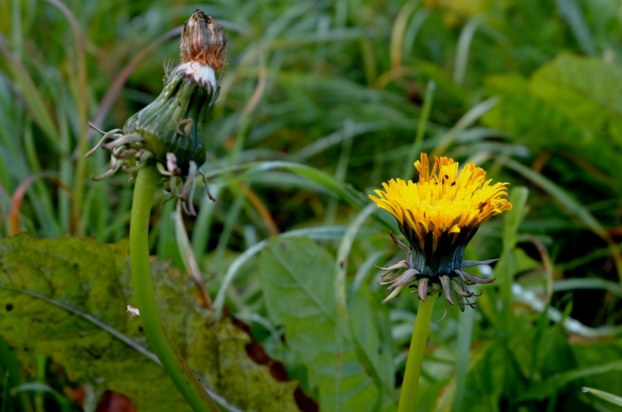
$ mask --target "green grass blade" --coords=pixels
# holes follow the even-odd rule
[[[576,0],[556,0],[557,7],[560,14],[565,19],[584,52],[588,55],[593,56],[597,54],[596,50],[589,27],[585,21],[581,7]]]
[[[413,175],[414,169],[413,165],[420,153],[424,135],[426,130],[426,126],[430,116],[433,101],[434,93],[436,86],[434,82],[430,81],[427,85],[424,97],[423,106],[418,122],[416,136],[408,154],[407,159],[402,176],[404,180],[410,180]]]
[[[609,237],[605,229],[591,213],[588,209],[583,206],[580,202],[576,200],[564,190],[547,178],[527,167],[511,159],[501,160],[506,166],[522,175],[545,191],[555,199],[570,216],[575,218],[579,221],[586,227],[602,238]]]
[[[249,168],[246,172],[233,180],[247,180],[261,173],[276,169],[285,170],[298,174],[323,187],[333,193],[355,209],[360,210],[366,206],[369,201],[358,191],[349,184],[338,181],[331,176],[310,166],[294,163],[277,161],[271,162],[262,162]],[[396,229],[395,221],[384,214],[378,214],[373,217],[389,228]]]
[[[8,65],[15,81],[19,85],[29,112],[37,124],[43,131],[48,140],[48,142],[56,154],[60,153],[59,138],[57,130],[52,117],[48,110],[38,89],[26,69],[16,56],[11,53],[3,36],[0,34],[0,53],[9,64]]]
[[[622,406],[622,397],[603,391],[596,389],[587,387],[583,387],[582,392],[586,393],[590,393],[617,406]]]
[[[453,80],[455,84],[460,85],[463,83],[468,62],[469,52],[475,32],[482,23],[480,18],[476,16],[470,20],[464,27],[461,32],[457,48],[456,59],[453,76]]]
[[[458,121],[441,139],[433,151],[433,155],[440,155],[445,153],[445,152],[458,136],[461,133],[468,127],[495,107],[502,100],[498,97],[492,97],[474,106],[458,120]]]
[[[571,278],[567,279],[559,279],[554,282],[553,289],[556,292],[575,290],[602,289],[620,297],[622,297],[622,287],[617,283],[598,278]]]
[[[202,256],[206,253],[211,232],[211,226],[214,215],[216,204],[209,199],[207,195],[202,195],[199,211],[195,223],[191,241],[191,246],[195,256]],[[220,190],[219,186],[211,190],[213,195],[218,198]],[[203,263],[200,259],[198,263],[200,269],[204,270]]]
[[[575,218],[587,228],[591,230],[608,243],[610,251],[615,261],[620,281],[622,284],[622,255],[618,246],[614,243],[604,227],[592,214],[588,209],[557,185],[542,175],[519,163],[513,160],[507,158],[502,162],[511,169],[517,172],[541,188],[554,198],[571,217]]]
[[[521,187],[511,189],[509,199],[513,206],[512,211],[506,212],[504,221],[503,234],[503,252],[498,263],[495,268],[495,274],[500,284],[501,294],[503,303],[502,318],[506,329],[510,329],[512,324],[511,308],[513,302],[512,287],[516,270],[514,263],[514,255],[513,251],[518,240],[518,228],[526,212],[526,202],[529,191],[525,188]]]

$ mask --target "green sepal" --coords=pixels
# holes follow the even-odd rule
[[[209,85],[196,83],[192,77],[174,67],[170,73],[162,91],[156,100],[127,120],[122,131],[127,134],[136,132],[143,136],[145,149],[153,153],[157,162],[166,163],[166,153],[173,153],[183,174],[187,174],[190,161],[194,161],[199,166],[205,162],[206,154],[200,131],[201,124],[206,121],[218,96],[219,86],[213,88]]]

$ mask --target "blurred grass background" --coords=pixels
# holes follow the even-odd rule
[[[265,319],[266,310],[254,257],[247,251],[267,237],[294,230],[314,236],[333,252],[358,211],[368,203],[364,195],[392,177],[413,177],[412,163],[420,151],[471,161],[487,169],[491,178],[510,182],[519,202],[514,222],[496,218],[481,229],[469,253],[483,259],[505,256],[494,271],[503,281],[498,289],[485,288],[481,312],[460,316],[454,307],[433,332],[434,361],[425,366],[429,397],[424,410],[532,411],[613,410],[614,406],[578,391],[584,383],[622,395],[620,334],[622,266],[619,244],[622,233],[622,54],[622,4],[616,0],[476,0],[381,1],[377,0],[210,2],[55,0],[4,0],[0,2],[0,237],[24,230],[39,237],[90,236],[107,243],[127,237],[132,193],[125,174],[96,184],[87,177],[104,172],[108,160],[100,152],[86,162],[81,155],[96,142],[87,120],[106,130],[122,126],[128,117],[153,100],[161,90],[164,62],[178,59],[178,37],[182,23],[197,7],[224,23],[229,39],[229,57],[220,81],[222,88],[214,119],[204,133],[209,158],[205,165],[217,203],[197,195],[198,219],[185,219],[193,250],[219,304],[254,325],[253,333],[272,355],[284,361],[292,377],[300,378]],[[348,282],[368,283],[378,302],[386,295],[374,285],[370,265],[384,263],[395,255],[383,225],[370,220],[354,241],[348,267]],[[154,210],[153,253],[184,268],[176,240],[173,204]],[[390,307],[397,387],[401,378],[415,302],[404,297]],[[454,353],[468,353],[471,333],[475,342],[505,342],[497,354],[454,367]],[[486,380],[469,389],[471,374]],[[498,318],[490,318],[501,301],[505,309]],[[606,365],[591,374],[584,368]]]

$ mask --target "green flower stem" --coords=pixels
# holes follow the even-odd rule
[[[401,391],[398,412],[413,412],[415,409],[422,363],[435,300],[437,294],[435,293],[426,297],[426,301],[420,301],[415,326],[411,341],[404,379]]]
[[[167,374],[184,397],[194,412],[221,411],[206,391],[187,365],[167,332],[156,303],[150,270],[148,238],[149,230],[149,221],[154,195],[160,179],[160,175],[154,167],[146,167],[138,172],[134,192],[131,215],[130,240],[131,271],[136,302],[139,310],[144,330],[153,349]]]

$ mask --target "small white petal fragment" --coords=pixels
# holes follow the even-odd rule
[[[184,63],[180,64],[177,69],[178,70],[193,78],[195,82],[204,86],[208,84],[211,86],[212,90],[216,89],[217,84],[216,81],[214,69],[209,65],[203,65],[197,62],[191,61]]]
[[[176,157],[174,153],[169,152],[166,154],[167,164],[167,169],[169,173],[174,174],[178,174],[179,170]]]
[[[140,314],[139,311],[139,309],[130,305],[127,305],[127,308],[126,313],[128,313],[129,312],[132,317],[141,315]]]

